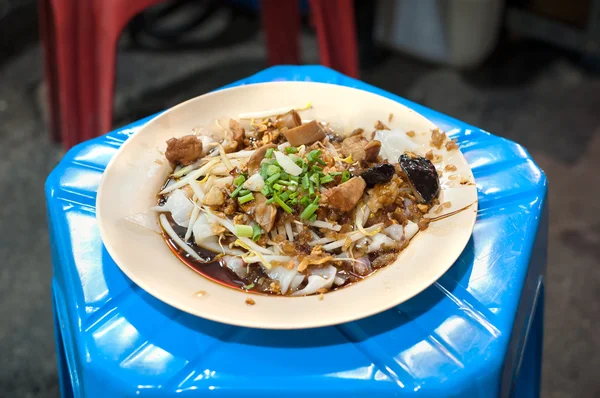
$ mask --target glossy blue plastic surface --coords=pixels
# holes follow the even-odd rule
[[[544,174],[521,146],[321,66],[273,67],[230,86],[277,80],[319,81],[355,87],[389,97],[421,113],[457,140],[475,174],[480,208],[472,239],[454,266],[433,285],[409,301],[393,309],[365,319],[333,327],[295,331],[268,331],[234,327],[194,317],[160,302],[132,283],[118,268],[102,245],[95,217],[95,198],[102,171],[119,146],[149,118],[82,144],[69,151],[47,180],[46,190],[53,255],[54,277],[53,283],[59,359],[64,362],[62,380],[64,396],[87,397],[163,396],[276,397],[338,396],[355,397],[413,396],[425,397],[480,397],[516,395],[519,369],[527,367],[529,383],[539,383],[539,347],[542,332],[533,311],[543,309],[543,281],[546,258],[547,213],[546,200],[547,183]],[[523,355],[526,343],[532,355]]]

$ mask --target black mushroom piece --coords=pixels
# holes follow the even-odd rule
[[[361,176],[365,181],[368,187],[372,187],[377,184],[386,183],[390,181],[393,177],[395,173],[395,169],[393,165],[389,164],[380,164],[372,167],[361,174]]]
[[[440,189],[439,178],[436,170],[433,164],[427,159],[423,157],[414,157],[404,154],[399,157],[399,164],[406,175],[417,200],[422,203],[429,203],[434,199],[438,197]]]

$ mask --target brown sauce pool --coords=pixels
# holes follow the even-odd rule
[[[239,278],[239,276],[229,269],[219,257],[216,253],[201,247],[192,242],[188,242],[188,246],[194,250],[204,261],[198,261],[190,257],[188,253],[178,247],[178,246],[167,234],[163,232],[163,238],[172,252],[188,267],[206,278],[216,283],[232,288],[247,291],[251,291],[259,293],[269,293],[269,291],[264,291],[259,287],[263,286],[255,283],[253,287],[249,289],[245,281]],[[185,235],[186,229],[176,224],[169,213],[165,213],[172,227],[179,237],[183,239]],[[252,264],[250,266],[254,272],[250,273],[252,275],[262,273],[259,266]],[[260,276],[267,277],[264,274]]]
[[[264,272],[261,266],[257,263],[248,265],[248,276],[244,281],[234,272],[228,268],[218,254],[206,249],[200,247],[193,242],[186,243],[205,261],[198,261],[191,257],[183,250],[163,231],[163,238],[170,249],[180,261],[194,271],[213,282],[227,287],[246,292],[252,293],[272,295],[281,295],[273,292],[270,288],[271,279]],[[346,271],[350,277],[347,282],[341,285],[335,285],[328,291],[332,291],[347,287],[374,274],[376,269],[367,275],[358,275],[352,272],[350,268]],[[173,229],[183,241],[187,229],[176,224],[169,213],[164,213]],[[308,283],[306,279],[297,289],[303,288]]]

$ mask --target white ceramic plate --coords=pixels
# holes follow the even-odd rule
[[[372,131],[375,121],[380,120],[391,127],[416,132],[415,141],[423,154],[428,150],[431,132],[436,126],[424,117],[396,102],[368,92],[335,85],[301,82],[277,82],[243,86],[210,93],[187,101],[158,116],[129,138],[107,166],[97,195],[97,217],[102,238],[109,253],[124,273],[142,288],[157,298],[179,309],[204,318],[233,325],[272,329],[292,329],[317,327],[337,324],[369,316],[404,302],[428,287],[449,269],[465,247],[472,233],[477,211],[475,185],[460,185],[461,180],[474,181],[472,173],[463,155],[458,151],[435,151],[443,155],[443,162],[435,164],[438,170],[449,164],[456,165],[457,172],[443,172],[441,202],[449,201],[452,206],[444,210],[442,214],[473,204],[466,210],[440,221],[433,222],[427,230],[418,233],[394,263],[380,270],[365,280],[346,288],[325,294],[321,301],[318,296],[298,297],[281,297],[252,294],[219,285],[196,273],[174,256],[160,235],[126,220],[131,216],[145,212],[157,203],[157,193],[171,171],[163,155],[167,139],[190,134],[193,127],[207,125],[222,116],[237,118],[239,113],[291,106],[301,106],[312,101],[313,108],[302,113],[302,118],[323,120],[340,125],[350,131],[359,127]],[[256,302],[252,307],[245,303],[249,296]],[[155,219],[151,217],[152,225],[157,226]],[[388,124],[390,112],[394,116]]]

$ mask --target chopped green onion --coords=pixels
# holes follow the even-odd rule
[[[298,197],[299,196],[299,192],[295,191],[297,192],[292,192],[289,196],[290,199],[293,199]]]
[[[300,179],[300,177],[298,176],[290,176],[290,180],[295,182],[298,183],[299,183]]]
[[[283,192],[280,196],[281,200],[285,202],[289,199],[289,193],[290,192],[287,191]]]
[[[255,284],[254,283],[250,283],[250,284],[242,286],[242,289],[247,290],[252,290],[250,289],[254,288]]]
[[[242,185],[238,186],[230,195],[231,198],[234,198],[239,194],[243,187],[242,186]]]
[[[302,164],[298,166],[302,167],[302,173],[306,173],[308,170],[308,164],[302,161]]]
[[[241,196],[238,200],[240,204],[243,204],[251,201],[255,199],[252,192],[244,196]]]
[[[306,155],[306,159],[310,162],[316,162],[319,158],[321,154],[321,150],[313,150],[308,154]]]
[[[285,185],[285,186],[294,185],[291,182],[280,179],[280,180],[277,181],[278,184]]]
[[[275,191],[279,191],[279,192],[283,190],[283,186],[277,183],[275,183],[274,185],[273,183],[273,188]]]
[[[235,186],[237,187],[242,185],[246,180],[247,179],[243,176],[245,175],[239,174],[233,181]]]
[[[310,219],[313,214],[315,213],[319,206],[318,207],[318,203],[321,196],[317,196],[312,203],[308,205],[302,213],[301,212],[300,218],[305,220]]]
[[[299,150],[295,147],[291,146],[290,147],[286,147],[285,150],[286,154],[291,154],[299,152],[297,151]]]
[[[270,204],[274,203],[274,197],[272,197],[266,201],[266,204]]]
[[[292,209],[276,194],[274,194],[273,197],[274,201],[286,212],[288,213],[292,213]]]
[[[293,192],[297,190],[297,186],[293,184],[290,184],[287,188],[288,190]]]
[[[296,206],[298,203],[298,199],[296,198],[292,199],[291,199],[287,202],[292,206]]]
[[[319,174],[315,174],[317,173],[311,175],[310,180],[311,181],[318,187],[320,183],[320,179]]]
[[[329,174],[326,175],[320,178],[320,183],[323,184],[325,184],[334,181],[334,178]]]
[[[342,174],[342,183],[343,183],[349,180],[350,179],[350,175],[349,171],[345,170]]]
[[[274,174],[267,178],[266,181],[267,184],[271,184],[278,180],[280,177],[280,173],[276,173],[278,174]]]
[[[239,193],[240,196],[244,196],[249,194],[250,192],[251,194],[251,191],[246,189],[242,189]]]
[[[322,168],[318,166],[314,165],[311,167],[311,171],[314,172],[318,173],[323,171],[323,168]]]
[[[265,158],[270,159],[273,155],[274,149],[272,148],[268,148],[265,154]]]
[[[309,178],[308,174],[304,174],[302,178],[302,187],[304,190],[308,190],[309,188]]]
[[[265,181],[269,176],[267,173],[267,169],[269,166],[269,164],[267,163],[262,163],[261,165],[260,172],[259,172],[261,176]]]
[[[265,196],[269,195],[272,191],[268,185],[265,185],[261,191],[261,193]]]
[[[309,183],[309,196],[313,197],[315,193],[314,189],[314,185],[312,181],[312,179]]]
[[[341,172],[329,172],[328,174],[332,176],[338,176],[344,174]]]
[[[290,177],[290,175],[284,171],[283,171],[279,174],[281,174],[280,179],[283,180],[288,181]]]
[[[316,221],[317,217],[317,214],[313,214],[309,219],[309,221],[313,222]]]
[[[308,207],[311,203],[311,202],[308,196],[304,196],[300,199],[300,203],[301,203],[303,207]]]
[[[259,224],[253,224],[252,229],[253,229],[252,238],[253,241],[257,241],[260,238],[261,234],[261,228]]]
[[[275,165],[269,165],[267,168],[267,174],[270,176],[281,172],[281,168]]]
[[[253,229],[251,226],[247,225],[235,225],[235,235],[239,237],[252,237],[253,235]]]

